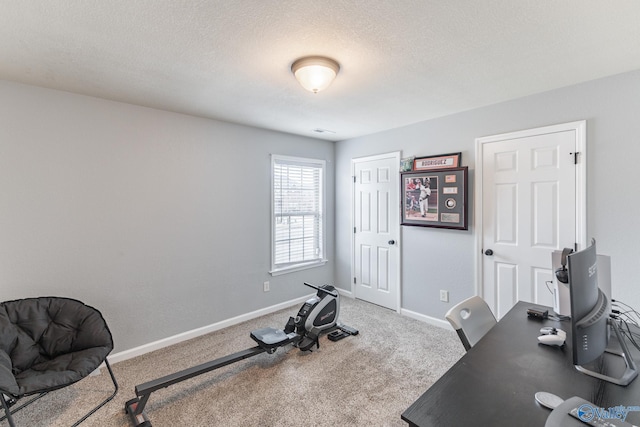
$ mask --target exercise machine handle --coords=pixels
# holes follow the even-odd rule
[[[338,295],[337,291],[331,291],[306,282],[302,282],[305,283],[303,284],[317,290],[325,293],[335,297],[338,297]]]

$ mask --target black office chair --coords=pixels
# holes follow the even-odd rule
[[[118,391],[118,384],[106,357],[113,350],[113,342],[111,334],[104,319],[99,311],[74,299],[55,297],[42,297],[0,302],[0,398],[5,414],[0,420],[7,419],[11,427],[16,427],[12,414],[26,407],[50,392],[73,384],[89,375],[104,362],[109,372],[115,388],[113,393],[74,424],[78,425],[112,399]],[[25,403],[12,407],[24,396],[34,396]]]
[[[497,322],[487,303],[480,296],[474,296],[459,303],[450,309],[445,316],[456,331],[464,347],[467,351],[479,341]]]

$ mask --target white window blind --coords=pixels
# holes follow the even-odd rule
[[[324,262],[323,243],[324,224],[323,201],[324,174],[325,162],[321,160],[306,159],[278,156],[272,156],[273,203],[272,228],[273,241],[272,262],[272,272],[292,269]]]

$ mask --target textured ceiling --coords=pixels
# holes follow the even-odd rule
[[[194,115],[331,140],[343,140],[626,71],[640,69],[640,0],[563,0],[357,0],[327,1],[305,0],[0,0],[0,79],[9,80]],[[342,65],[336,81],[325,91],[315,95],[302,89],[289,71],[293,60],[306,55],[329,55]],[[316,133],[313,129],[325,129],[336,133]]]

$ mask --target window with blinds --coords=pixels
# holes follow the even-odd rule
[[[324,200],[323,202],[325,164],[324,160],[318,160],[278,156],[273,155],[272,163],[272,273],[294,270],[322,264],[327,261],[324,258]]]

